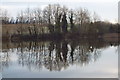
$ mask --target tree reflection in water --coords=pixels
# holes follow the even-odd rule
[[[3,51],[0,56],[1,62],[2,60],[2,66],[1,64],[0,69],[4,68],[4,67],[8,68],[10,64],[10,56],[9,52]]]
[[[9,48],[4,47],[4,48],[9,51],[4,52],[3,50],[2,60],[3,59],[2,65],[6,67],[9,67],[10,61],[11,50],[10,52],[11,49],[13,52],[14,53],[16,49],[16,54],[18,57],[18,64],[23,66],[27,66],[29,70],[35,69],[40,70],[43,68],[45,68],[49,70],[50,71],[60,71],[66,69],[71,65],[79,64],[79,65],[83,66],[91,63],[92,62],[96,61],[101,55],[101,48],[109,47],[110,46],[109,43],[103,42],[105,41],[97,40],[76,40],[61,40],[63,41],[58,40],[60,41],[56,41],[34,42],[28,42],[12,43],[10,47]],[[112,43],[116,46],[118,44],[114,43]]]

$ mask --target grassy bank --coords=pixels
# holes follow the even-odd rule
[[[72,39],[87,38],[102,38],[109,41],[119,41],[120,37],[120,35],[119,37],[120,33],[109,33],[111,32],[107,33],[101,33],[103,34],[88,32],[90,33],[82,33],[76,32],[79,30],[77,30],[73,32],[70,31],[66,33],[59,33],[53,32],[55,33],[50,33],[48,29],[44,26],[45,27],[38,26],[36,23],[37,27],[36,28],[37,32],[35,35],[34,30],[34,26],[32,30],[32,27],[31,29],[32,34],[29,33],[29,27],[30,25],[32,26],[32,24],[22,24],[23,25],[19,24],[3,24],[2,27],[2,40],[5,41],[26,41],[31,40],[29,41],[42,40],[53,40],[68,39]],[[23,33],[21,34],[20,32],[19,34],[21,27],[25,27],[22,29]],[[42,29],[42,34],[40,30]]]

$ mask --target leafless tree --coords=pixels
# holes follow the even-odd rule
[[[86,9],[84,9],[80,8],[80,9],[76,11],[76,17],[75,15],[76,23],[77,24],[79,24],[80,30],[80,31],[84,32],[84,29],[86,32],[87,26],[86,25],[88,22],[89,24],[91,20],[89,11]]]
[[[9,22],[9,14],[7,10],[5,9],[1,9],[2,13],[1,12],[2,17],[2,21],[5,25],[6,24]]]
[[[100,20],[100,19],[99,15],[95,12],[94,11],[93,18],[93,22],[101,21]]]
[[[72,31],[74,27],[74,13],[72,9],[69,11],[69,15],[67,16],[69,16],[69,20],[68,21],[70,22],[70,26],[71,30]]]

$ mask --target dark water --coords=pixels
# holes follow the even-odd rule
[[[3,45],[3,51],[1,56],[2,58],[2,74],[3,78],[101,78],[117,78],[118,76],[118,51],[117,46],[118,48],[118,43],[116,42],[108,42],[101,40],[93,39],[95,40],[84,39],[86,40],[69,40],[53,41],[49,41],[29,42],[4,42]]]

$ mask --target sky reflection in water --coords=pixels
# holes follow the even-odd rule
[[[117,78],[118,76],[118,61],[117,46],[110,46],[100,47],[93,45],[95,46],[91,46],[88,44],[81,45],[73,43],[70,42],[70,43],[64,41],[64,42],[55,43],[51,42],[40,43],[25,43],[30,45],[31,46],[27,46],[26,47],[24,42],[24,45],[20,44],[19,45],[19,47],[11,48],[7,49],[6,48],[7,52],[5,50],[2,54],[2,57],[4,57],[3,64],[3,78]],[[17,45],[18,45],[18,44],[14,44]]]

